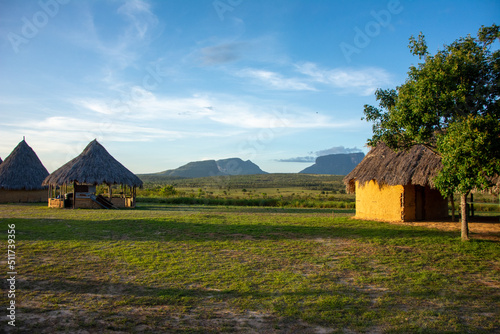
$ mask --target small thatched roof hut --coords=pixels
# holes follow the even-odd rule
[[[376,147],[372,148],[362,161],[344,179],[348,192],[354,192],[356,181],[363,184],[375,179],[380,184],[390,185],[389,186],[410,184],[434,188],[433,179],[442,168],[441,158],[429,149],[422,145],[413,146],[409,151],[400,151],[396,152],[388,147],[383,143],[379,143]]]
[[[8,190],[37,190],[44,189],[42,182],[49,174],[47,170],[42,163],[32,148],[23,139],[15,148],[7,158],[0,165],[0,188]]]
[[[97,140],[93,140],[87,146],[80,155],[70,161],[55,171],[46,178],[42,184],[49,185],[51,193],[59,187],[67,188],[68,185],[73,185],[73,207],[96,207],[93,202],[98,203],[97,207],[102,206],[132,207],[135,206],[135,191],[136,187],[142,187],[142,181],[113,157],[107,151]],[[96,200],[94,194],[97,185],[106,184],[109,188],[109,203],[99,204]],[[121,194],[121,198],[113,198],[111,190],[112,185],[120,185],[125,188]],[[49,206],[65,207],[55,197],[49,200]],[[127,185],[131,191],[131,197],[126,197],[126,189]],[[75,205],[77,198],[80,205]]]
[[[43,180],[49,175],[47,170],[42,163],[35,152],[23,139],[14,149],[11,153],[0,165],[0,202],[35,202],[47,200],[47,195],[45,189],[42,185]]]
[[[82,184],[89,184],[94,185],[105,184],[109,185],[120,184],[126,185],[130,187],[141,187],[143,183],[139,178],[125,167],[112,156],[107,151],[97,140],[92,140],[87,146],[80,155],[70,161],[52,173],[44,180],[43,185],[49,185],[58,186],[75,182]]]
[[[380,142],[376,147],[372,148],[362,161],[344,179],[347,191],[356,193],[356,216],[365,219],[390,220],[417,220],[446,217],[448,213],[447,202],[435,188],[433,180],[442,167],[441,158],[429,149],[421,145],[415,146],[407,151],[396,152]]]

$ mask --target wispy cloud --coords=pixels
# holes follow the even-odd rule
[[[197,65],[208,66],[227,65],[238,62],[258,63],[263,64],[284,64],[288,62],[288,56],[282,46],[278,36],[271,34],[267,34],[251,39],[243,39],[244,29],[235,28],[236,32],[231,31],[228,36],[212,37],[204,41],[198,42],[198,47],[186,56],[186,61],[193,62]]]
[[[317,151],[315,153],[317,157],[321,156],[333,154],[345,154],[356,153],[360,153],[363,151],[362,150],[356,147],[351,148],[347,148],[343,146],[337,146],[328,149]]]
[[[98,22],[97,16],[91,3],[78,3],[79,7],[79,18],[73,25],[73,30],[66,32],[64,35],[68,41],[75,44],[79,47],[92,51],[102,56],[109,71],[109,67],[123,69],[134,63],[138,58],[141,51],[146,49],[159,22],[158,17],[152,12],[148,2],[140,0],[127,0],[112,13],[116,16],[115,24],[119,23],[119,29],[116,29],[116,33],[111,33],[101,29],[102,22]]]
[[[207,65],[215,65],[224,64],[236,61],[242,58],[243,53],[248,46],[248,43],[238,42],[232,42],[213,46],[205,47],[200,50],[202,64]]]
[[[109,137],[114,141],[147,141],[154,138],[159,138],[178,139],[189,135],[187,132],[166,130],[148,126],[145,127],[111,119],[107,119],[89,120],[85,118],[73,117],[64,117],[59,116],[55,117],[48,117],[44,119],[36,121],[25,121],[21,123],[15,123],[3,124],[13,128],[20,129],[25,132],[31,132],[35,133],[39,136],[50,135],[56,128],[59,135],[56,137],[71,138],[77,136],[85,136],[91,139],[105,135]]]
[[[306,156],[302,157],[298,157],[282,159],[276,159],[276,161],[281,162],[290,162],[309,163],[314,163],[315,161],[315,157],[311,156]]]
[[[391,81],[391,76],[386,70],[375,67],[359,69],[345,68],[323,69],[311,62],[304,63],[295,65],[297,71],[302,74],[306,75],[313,82],[330,86],[341,92],[350,93],[356,93],[363,96],[372,95],[377,88],[389,84]]]
[[[326,114],[322,114],[306,108],[297,106],[286,106],[276,107],[279,103],[272,101],[261,100],[253,101],[246,100],[240,96],[201,93],[186,97],[170,96],[159,96],[144,90],[142,97],[131,101],[127,104],[113,104],[104,100],[90,99],[78,99],[73,102],[78,106],[106,117],[119,116],[122,120],[137,121],[155,120],[157,123],[166,120],[184,123],[183,127],[192,127],[199,123],[207,127],[212,127],[217,125],[235,129],[285,128],[292,129],[354,128],[359,126],[359,119],[345,120],[337,120]]]
[[[272,70],[253,68],[245,68],[231,73],[236,76],[249,79],[256,84],[273,90],[294,91],[322,91],[333,90],[334,93],[341,94],[351,94],[363,96],[368,96],[373,94],[377,88],[391,84],[391,75],[385,69],[373,67],[360,69],[346,68],[340,68],[324,69],[313,63],[309,62],[294,64],[279,67],[287,72],[282,74],[277,70]],[[294,76],[289,74],[291,72],[299,75]]]
[[[301,91],[312,91],[316,90],[315,88],[303,80],[296,78],[288,78],[278,73],[270,71],[250,68],[249,68],[238,71],[235,75],[246,78],[254,79],[257,83],[262,84],[269,88],[278,90]]]

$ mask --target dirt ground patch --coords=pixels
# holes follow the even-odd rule
[[[469,231],[471,239],[480,239],[498,241],[500,242],[500,217],[496,216],[490,217],[485,217],[478,216],[474,217],[471,217],[469,223]],[[408,222],[392,222],[395,224],[417,226],[440,229],[440,230],[461,232],[461,224],[458,217],[454,223],[450,220]]]

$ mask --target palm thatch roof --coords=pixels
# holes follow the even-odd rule
[[[142,187],[142,181],[107,152],[107,150],[96,140],[92,140],[87,146],[81,154],[58,169],[48,176],[43,182],[44,185],[60,186],[66,184],[71,184],[74,182],[81,184],[90,184],[94,185],[105,184],[111,185],[116,184],[120,184],[127,185],[131,187]]]
[[[14,149],[11,153],[0,165],[0,188],[8,190],[37,190],[44,189],[42,182],[49,174],[46,168],[45,168],[35,152],[23,139]]]
[[[411,184],[415,185],[435,187],[432,180],[442,168],[441,157],[424,146],[420,145],[413,146],[409,151],[394,151],[381,142],[376,147],[372,148],[362,161],[344,178],[344,182],[349,192],[354,192],[356,180],[361,186],[374,179],[378,184],[395,185],[404,185]]]

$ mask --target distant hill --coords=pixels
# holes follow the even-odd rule
[[[365,157],[364,153],[360,153],[338,154],[332,154],[318,157],[314,165],[310,166],[299,172],[305,174],[319,174],[342,175],[346,175],[354,169],[361,161]]]
[[[245,161],[239,158],[228,158],[230,159],[210,160],[191,162],[176,169],[168,170],[155,174],[158,175],[171,176],[176,177],[193,178],[213,176],[234,175],[268,174],[263,171],[255,164],[249,160]]]

